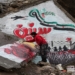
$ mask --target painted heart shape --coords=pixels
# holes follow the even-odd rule
[[[68,38],[70,37],[66,38],[66,39],[68,42],[71,41],[72,38]]]
[[[21,24],[18,24],[17,27],[20,28],[24,25]]]
[[[25,38],[26,37],[28,33],[28,29],[26,28],[22,28],[20,29],[18,28],[14,30],[15,37],[16,36],[20,38]],[[20,33],[21,31],[22,33],[23,34]]]
[[[8,53],[6,54],[11,54],[12,52],[10,49],[6,48],[5,47],[4,52]]]
[[[29,23],[29,27],[33,27],[34,25],[33,21],[32,23]]]

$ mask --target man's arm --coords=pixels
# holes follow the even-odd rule
[[[35,39],[30,40],[26,41],[27,42],[35,42]]]

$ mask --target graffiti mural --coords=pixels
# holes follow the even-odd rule
[[[56,64],[56,65],[61,63],[63,65],[70,64],[74,62],[75,58],[75,51],[73,50],[70,50],[66,51],[54,52],[49,53],[48,58],[50,62],[50,63],[55,64]]]
[[[35,50],[30,48],[26,45],[27,46],[17,43],[13,44],[9,47],[11,48],[4,48],[4,52],[8,54],[11,54],[24,60],[27,61],[34,57],[36,54],[34,51]]]
[[[50,48],[50,52],[48,54],[48,58],[50,62],[50,63],[55,64],[61,64],[59,63],[63,64],[63,65],[75,60],[75,23],[70,20],[72,19],[70,19],[56,6],[52,0],[51,0],[49,1],[45,3],[45,2],[39,5],[34,6],[27,9],[21,10],[15,13],[10,14],[6,16],[3,18],[1,18],[0,25],[5,25],[4,27],[2,26],[3,27],[2,32],[4,32],[8,34],[14,35],[18,38],[20,39],[24,39],[28,41],[34,38],[29,34],[34,31],[35,32],[36,32],[42,36],[46,39]],[[31,49],[19,44],[12,44],[9,46],[10,45],[5,46],[2,48],[0,48],[1,49],[3,50],[0,50],[0,55],[4,57],[17,62],[18,60],[18,62],[22,62],[24,60],[29,61],[27,60],[35,56],[36,53],[31,50]]]
[[[51,31],[51,28],[46,28],[46,27],[42,28],[40,27],[38,28],[38,32],[37,32],[37,28],[32,28],[34,26],[34,23],[31,23],[29,25],[30,28],[22,27],[23,25],[17,25],[18,28],[17,28],[14,30],[14,34],[20,38],[25,38],[29,34],[33,32],[37,32],[38,34],[46,34],[49,33]],[[23,32],[21,33],[21,32]],[[23,33],[23,34],[22,34]]]
[[[34,9],[30,11],[29,15],[32,17],[36,17],[36,18],[40,23],[41,25],[45,26],[52,27],[56,30],[65,30],[74,31],[75,30],[75,26],[72,24],[60,24],[57,22],[51,22],[45,21],[45,20],[40,14],[39,10],[35,9]],[[47,14],[45,13],[43,13],[43,16]]]
[[[56,18],[56,14],[54,12],[50,11],[49,11],[44,8],[44,9],[41,10],[35,9],[30,10],[29,14],[27,15],[29,16],[19,16],[11,17],[11,19],[14,19],[15,23],[19,18],[19,20],[25,18],[24,22],[25,20],[26,23],[25,24],[21,22],[22,23],[17,23],[16,27],[13,32],[15,33],[13,34],[19,38],[27,40],[27,41],[33,39],[32,36],[28,35],[32,32],[36,32],[41,35],[43,35],[41,36],[45,35],[45,40],[46,38],[50,47],[50,50],[53,51],[65,51],[75,48],[73,47],[74,45],[73,44],[75,41],[72,40],[75,40],[71,38],[73,37],[67,36],[66,35],[65,39],[63,35],[65,35],[65,34],[61,35],[63,36],[59,38],[60,37],[57,35],[53,35],[52,33],[56,33],[57,34],[56,32],[60,31],[58,30],[63,31],[65,30],[66,32],[71,31],[75,32],[74,31],[75,29],[75,25],[74,24],[70,24],[60,23],[55,19],[54,18],[55,16]],[[54,20],[54,21],[50,19],[53,17]],[[60,35],[62,33],[60,32],[59,36]],[[54,38],[55,37],[57,38]],[[63,39],[60,39],[61,38]]]

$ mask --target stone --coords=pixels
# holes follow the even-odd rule
[[[1,10],[0,8],[0,13],[2,13],[4,14],[0,16],[2,17],[6,14],[11,12],[9,11],[13,12],[13,7],[14,9],[14,12],[17,12],[17,10],[18,9],[19,10],[32,6],[43,2],[45,1],[49,1],[47,0],[11,0],[8,2],[5,1],[4,3],[3,1],[5,0],[2,0],[2,3],[0,3],[1,4],[3,4]],[[14,8],[17,8],[17,9],[16,9]],[[11,9],[11,7],[12,7],[12,8]]]
[[[20,7],[24,4],[21,3],[17,3],[17,6]]]
[[[16,3],[11,3],[10,6],[14,8],[17,8],[18,7]]]
[[[71,73],[69,73],[65,72],[65,73],[62,71],[58,71],[58,75],[71,75]]]
[[[1,56],[0,57],[1,62],[0,60],[0,66],[5,69],[10,69],[15,67],[16,68],[20,68],[21,67],[19,63],[12,61],[8,59]]]
[[[40,68],[41,74],[43,74],[47,73],[49,75],[56,75],[57,74],[57,70],[53,67],[48,65],[49,66],[44,66]]]
[[[75,75],[75,72],[73,72],[72,75]]]
[[[10,11],[13,11],[15,9],[11,7],[7,9],[8,13]]]
[[[51,73],[50,75],[57,75],[55,73]]]
[[[25,0],[18,0],[19,3],[19,1],[22,2]]]
[[[0,6],[0,13],[3,13],[3,7],[1,3]]]
[[[15,7],[14,12],[17,12],[19,10],[16,8]]]
[[[46,62],[39,61],[37,64],[37,65],[44,66],[45,66],[49,65],[50,67],[50,63]]]
[[[57,1],[59,4],[60,5],[73,17],[75,18],[75,0],[57,0]]]
[[[23,1],[23,4],[25,4],[29,3],[29,1]]]

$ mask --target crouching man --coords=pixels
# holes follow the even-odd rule
[[[49,49],[47,41],[41,36],[35,32],[32,32],[30,35],[34,38],[31,40],[25,42],[35,42],[39,45],[40,49],[40,55],[42,59],[43,62],[47,62],[47,53]]]

